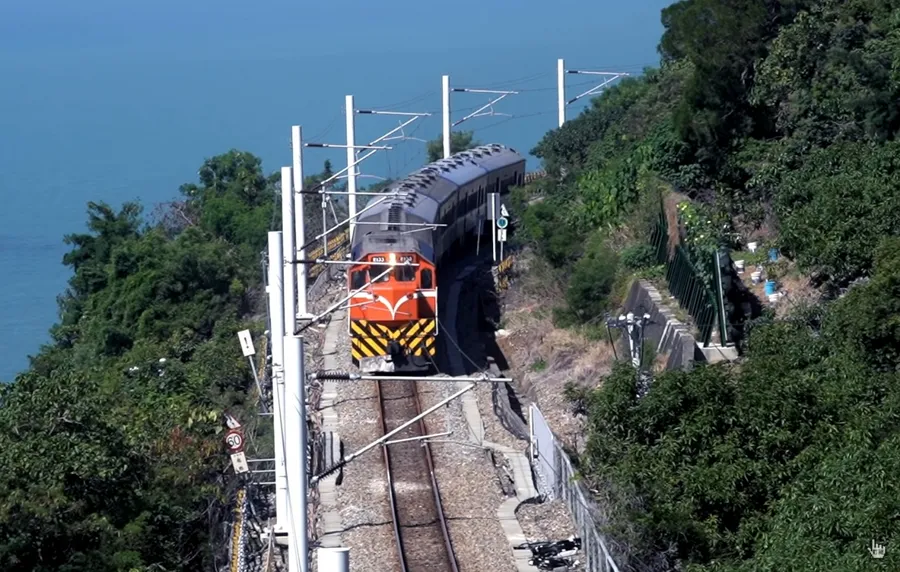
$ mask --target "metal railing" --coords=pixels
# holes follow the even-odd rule
[[[668,223],[664,211],[661,207],[659,219],[651,234],[651,245],[658,263],[665,265],[668,290],[677,300],[679,304],[693,319],[700,335],[699,340],[705,348],[709,346],[714,329],[718,326],[721,339],[725,340],[724,327],[720,320],[722,299],[713,292],[714,285],[709,282],[716,279],[715,259],[708,261],[709,277],[704,276],[698,267],[696,261],[692,261],[686,250],[679,244],[670,244]]]
[[[316,247],[306,253],[306,258],[310,260],[318,259],[323,257],[328,260],[343,260],[349,251],[349,231],[345,230],[329,238],[327,242],[327,256],[326,249],[322,246]],[[317,278],[326,266],[323,264],[311,264],[308,269],[308,276],[310,280]]]
[[[569,457],[557,439],[543,415],[535,404],[531,404],[529,408],[530,428],[530,457],[537,477],[536,482],[539,491],[548,500],[561,499],[566,505],[582,541],[582,548],[586,562],[585,571],[590,572],[621,572],[609,548],[608,539],[599,531],[604,523],[598,516],[602,511],[591,499],[591,495],[578,475]]]
[[[526,184],[530,183],[538,179],[546,177],[547,173],[543,170],[537,170],[539,171],[528,172],[524,174],[523,183]]]

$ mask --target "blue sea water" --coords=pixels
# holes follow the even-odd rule
[[[428,140],[440,134],[441,74],[450,74],[451,86],[519,90],[493,109],[512,116],[475,117],[458,128],[474,130],[478,141],[504,143],[527,153],[556,120],[556,59],[564,56],[568,67],[637,73],[658,61],[655,49],[662,30],[659,15],[667,0],[578,2],[574,0],[498,2],[458,1],[445,6],[408,0],[327,2],[309,6],[306,2],[211,0],[136,2],[40,0],[11,0],[0,6],[0,356],[0,380],[11,380],[49,338],[48,329],[57,319],[56,296],[64,290],[70,273],[62,264],[64,234],[84,231],[87,201],[105,201],[115,206],[139,198],[148,213],[157,203],[175,198],[179,184],[194,180],[203,159],[236,147],[259,155],[267,172],[290,162],[290,125],[302,124],[306,141],[344,143],[343,95],[354,94],[357,108],[393,107],[397,110],[434,113],[405,131],[407,135]],[[424,163],[425,144],[409,139],[363,163],[362,173],[378,176],[399,176]],[[372,140],[398,124],[395,117],[356,116],[357,141]],[[454,121],[489,101],[485,95],[453,93],[452,104]],[[307,172],[319,171],[325,158],[342,167],[344,154],[307,148],[304,158]],[[567,77],[570,98],[591,87],[582,75]],[[586,98],[569,108],[569,118],[588,102]]]

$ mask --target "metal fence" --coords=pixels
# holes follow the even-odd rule
[[[523,184],[527,184],[539,179],[546,177],[547,175],[546,171],[542,170],[537,170],[539,171],[534,171],[525,173],[523,180]]]
[[[568,455],[559,443],[537,406],[533,404],[529,407],[530,443],[530,454],[532,465],[537,476],[537,487],[544,497],[550,499],[558,498],[566,503],[582,541],[582,548],[585,558],[585,571],[590,572],[620,572],[609,551],[607,542],[599,530],[599,524],[592,513],[599,511],[590,500],[591,496],[579,479]]]
[[[709,346],[714,328],[718,325],[721,338],[725,341],[724,328],[725,324],[720,323],[722,299],[713,293],[712,286],[682,246],[670,244],[668,224],[663,210],[651,235],[651,243],[657,262],[666,266],[666,281],[670,292],[678,301],[680,306],[691,315],[700,333],[700,340],[705,348]],[[714,266],[715,260],[703,265],[709,267],[709,278],[714,279],[718,276]]]
[[[329,260],[342,260],[349,251],[349,231],[345,230],[328,239],[327,244],[327,249],[320,245],[306,253],[306,259],[313,260],[324,257]],[[311,280],[316,278],[323,270],[328,265],[322,264],[314,264],[309,266],[308,273],[308,278]]]

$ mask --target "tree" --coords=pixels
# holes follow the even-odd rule
[[[260,289],[257,241],[269,223],[254,230],[257,214],[271,212],[273,180],[262,175],[257,157],[236,151],[207,160],[200,172],[200,183],[182,186],[195,223],[182,229],[140,219],[141,205],[128,202],[117,212],[107,205],[88,203],[88,232],[66,237],[71,250],[63,260],[75,270],[61,304],[61,321],[54,329],[54,342],[32,358],[31,369],[0,389],[0,445],[7,453],[0,458],[0,568],[14,572],[114,572],[150,569],[177,571],[213,570],[222,557],[213,554],[224,542],[221,525],[228,511],[229,482],[221,470],[228,464],[220,440],[222,410],[239,415],[254,404],[248,390],[254,386],[248,365],[234,349],[235,332],[245,328],[261,332],[265,325],[243,320],[258,309],[251,293]]]
[[[682,0],[663,10],[662,66],[607,90],[581,115],[545,135],[534,151],[552,177],[524,189],[522,226],[539,254],[555,264],[555,275],[566,281],[567,316],[572,321],[603,310],[616,279],[632,279],[632,273],[610,276],[618,252],[645,259],[646,249],[633,241],[639,216],[660,216],[652,188],[673,188],[683,209],[663,212],[675,219],[670,229],[697,266],[705,249],[727,243],[723,228],[738,228],[746,241],[750,224],[765,223],[766,239],[804,271],[840,288],[862,278],[840,298],[749,324],[745,356],[739,365],[700,366],[655,375],[648,396],[637,398],[633,368],[622,364],[588,398],[589,440],[579,469],[612,519],[608,532],[624,550],[621,569],[747,572],[752,570],[861,571],[872,567],[867,548],[873,538],[888,545],[900,541],[897,492],[889,476],[900,470],[900,255],[897,177],[900,83],[896,74],[900,13],[894,3],[877,0]],[[900,555],[888,552],[884,564],[896,567]],[[705,213],[693,227],[685,212]]]
[[[882,480],[900,466],[900,391],[896,372],[873,372],[864,359],[831,346],[832,340],[817,334],[814,323],[798,316],[792,321],[762,325],[751,334],[749,360],[739,368],[700,366],[689,372],[667,372],[654,378],[649,394],[639,399],[635,394],[633,369],[621,363],[590,398],[590,437],[583,465],[587,478],[613,494],[615,501],[608,514],[617,515],[612,531],[629,550],[630,565],[654,563],[657,569],[733,572],[748,570],[868,571],[872,560],[865,550],[873,535],[890,543],[900,538],[900,529],[893,516],[898,504],[893,486]]]
[[[880,146],[864,143],[846,142],[809,153],[803,163],[785,174],[777,189],[776,206],[780,221],[782,239],[786,252],[795,257],[800,264],[823,279],[842,285],[871,271],[875,248],[882,237],[900,233],[900,197],[897,193],[895,181],[900,168],[900,142],[891,142]]]
[[[473,140],[474,132],[470,131],[453,131],[451,134],[451,154],[466,150],[480,145],[480,143]],[[443,137],[439,135],[437,138],[432,140],[427,143],[427,150],[428,162],[435,162],[443,157]]]

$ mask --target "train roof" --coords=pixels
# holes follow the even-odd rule
[[[482,145],[460,153],[470,157],[488,171],[501,168],[521,162],[524,158],[513,149],[504,146],[499,144],[490,144],[488,145]]]
[[[499,144],[487,144],[454,154],[450,157],[430,163],[384,189],[385,193],[404,191],[404,195],[391,198],[367,212],[361,220],[382,220],[383,213],[393,208],[395,212],[400,209],[426,221],[434,221],[439,207],[447,198],[461,186],[483,175],[488,171],[517,163],[523,159],[515,150]]]
[[[474,158],[466,155],[465,156],[464,152],[455,154],[450,157],[439,160],[431,164],[439,173],[441,177],[450,181],[458,186],[462,186],[479,177],[484,175],[486,171]]]

